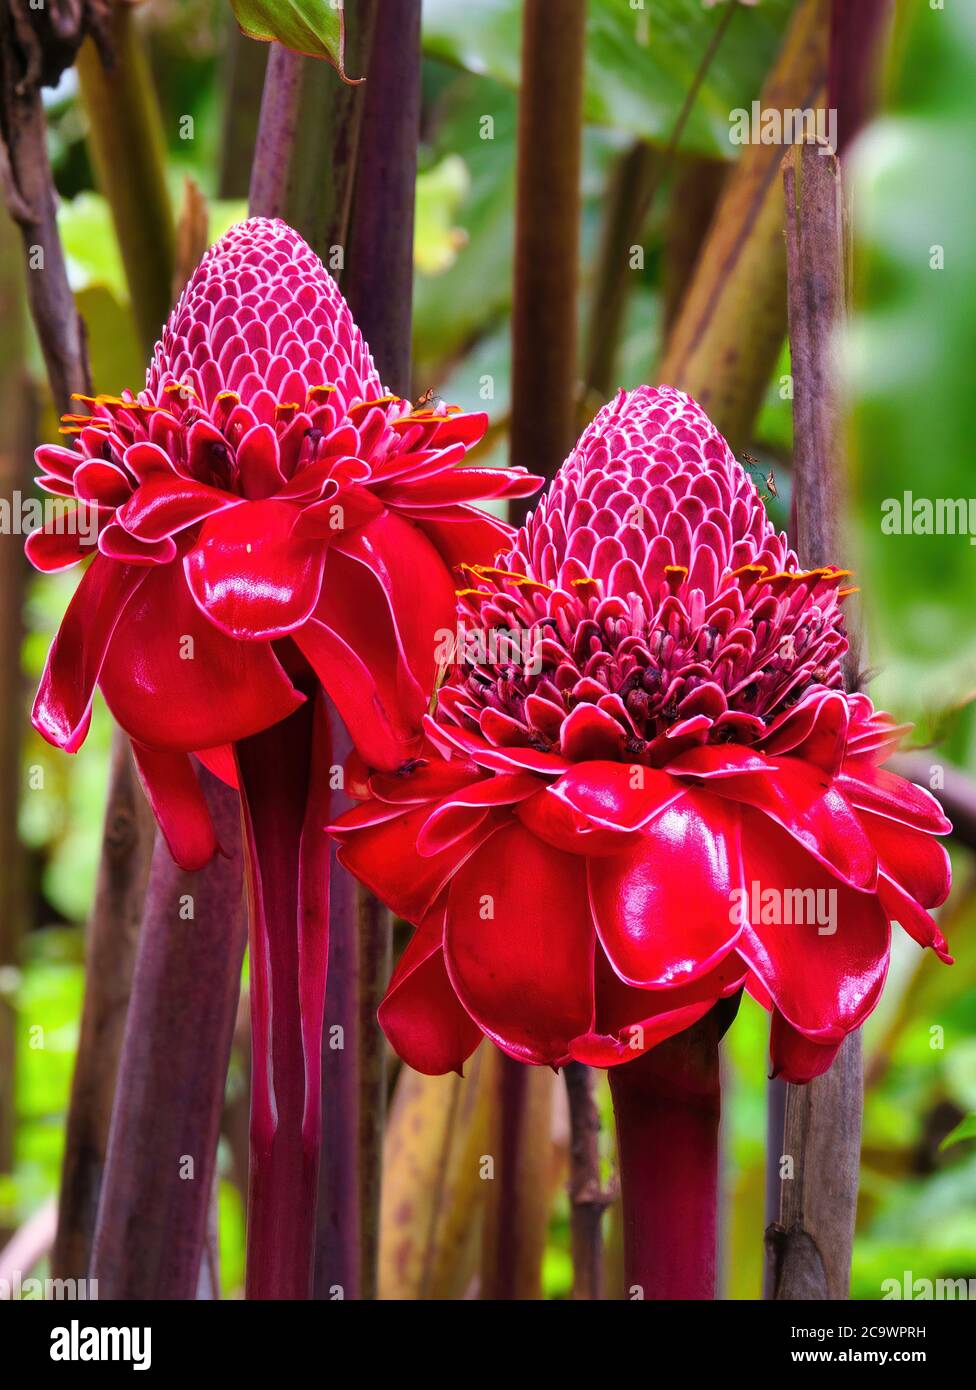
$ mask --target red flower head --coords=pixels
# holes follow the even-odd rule
[[[826,1070],[845,1035],[864,1021],[879,997],[888,964],[891,919],[947,960],[945,941],[929,913],[949,892],[948,857],[934,837],[950,828],[933,796],[879,767],[903,733],[863,695],[844,693],[840,663],[847,646],[841,613],[847,572],[832,568],[802,571],[784,536],[773,531],[755,487],[698,404],[667,387],[622,394],[595,419],[509,551],[492,567],[472,566],[458,604],[464,645],[429,722],[426,760],[369,776],[366,800],[339,822],[340,859],[418,928],[392,980],[379,1017],[393,1045],[412,1066],[431,1073],[460,1066],[483,1032],[518,1060],[558,1065],[570,1058],[605,1067],[626,1061],[685,1028],[744,985],[771,1011],[774,1071],[800,1083]]]
[[[254,219],[236,226],[206,254],[164,329],[142,393],[84,400],[89,413],[65,418],[73,446],[38,449],[42,488],[77,500],[97,527],[97,553],[85,573],[53,643],[34,709],[34,724],[51,743],[75,752],[86,736],[95,684],[133,743],[144,781],[176,857],[190,868],[208,858],[214,843],[186,754],[193,752],[215,770],[232,777],[226,747],[283,719],[304,700],[303,676],[310,671],[321,680],[371,766],[395,768],[413,748],[434,672],[432,631],[454,617],[453,565],[463,556],[489,558],[512,532],[470,503],[483,498],[526,495],[538,484],[522,471],[456,467],[485,431],[485,416],[418,410],[386,393],[338,288],[305,242],[281,221]],[[91,550],[59,520],[29,536],[26,552],[38,568],[52,571],[79,563]]]

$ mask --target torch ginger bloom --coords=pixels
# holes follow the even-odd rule
[[[698,404],[667,387],[622,394],[593,421],[511,548],[491,566],[469,566],[458,617],[469,638],[440,693],[424,756],[391,773],[377,770],[358,788],[364,801],[335,826],[342,861],[417,929],[393,977],[379,1016],[393,1047],[418,1071],[459,1069],[484,1034],[521,1062],[558,1066],[572,1059],[607,1068],[632,1061],[747,989],[771,1011],[773,1073],[802,1084],[826,1070],[845,1036],[862,1023],[878,1001],[888,964],[891,920],[948,961],[945,941],[929,913],[949,892],[948,856],[934,837],[950,828],[933,796],[880,767],[903,733],[862,694],[845,694],[840,665],[847,646],[841,612],[849,575],[835,568],[806,571],[770,522],[753,484]]]
[[[86,738],[95,684],[133,744],[141,775],[176,860],[190,869],[207,861],[215,844],[187,755],[193,752],[222,776],[233,777],[229,746],[285,719],[306,699],[301,681],[311,673],[321,680],[370,766],[395,768],[413,748],[434,671],[432,632],[454,615],[453,566],[461,559],[490,558],[511,532],[472,504],[480,499],[527,495],[539,482],[522,472],[457,466],[486,430],[486,416],[418,411],[385,390],[339,290],[311,249],[284,222],[255,218],[233,228],[203,257],[163,332],[141,394],[85,399],[86,413],[65,418],[71,445],[39,448],[40,487],[95,510],[98,550],[80,582],[51,650],[34,708],[34,725],[52,743],[73,753]],[[91,551],[61,523],[37,530],[26,543],[35,567],[51,572],[80,563]]]
[[[73,753],[86,737],[96,683],[133,746],[139,772],[175,860],[189,870],[204,865],[217,845],[190,753],[241,791],[248,867],[253,1062],[248,1247],[248,1296],[306,1297],[310,1285],[320,1130],[320,1056],[328,941],[329,797],[335,725],[323,696],[324,688],[363,758],[373,767],[395,769],[416,749],[435,669],[434,631],[454,616],[453,567],[462,556],[489,558],[513,533],[472,504],[483,498],[526,495],[538,482],[523,472],[456,467],[487,426],[484,416],[418,409],[385,391],[339,290],[309,247],[283,222],[255,219],[235,227],[209,251],[189,282],[157,346],[144,392],[84,400],[88,412],[65,419],[71,446],[38,449],[42,488],[79,502],[97,522],[97,552],[83,575],[52,646],[34,708],[34,724],[49,741]],[[59,570],[86,559],[85,545],[61,523],[29,536],[28,557],[41,570]]]

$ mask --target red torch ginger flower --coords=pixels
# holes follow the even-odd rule
[[[337,825],[341,861],[418,928],[395,973],[379,1016],[392,1044],[408,1063],[426,1073],[459,1068],[484,1033],[522,1062],[557,1065],[573,1059],[604,1067],[626,1062],[687,1027],[744,986],[772,1012],[774,1072],[801,1083],[825,1071],[846,1034],[863,1022],[878,1000],[888,964],[891,920],[948,961],[945,940],[927,910],[942,903],[949,889],[948,855],[934,837],[950,828],[933,796],[880,767],[903,733],[862,694],[845,695],[840,663],[847,646],[841,610],[849,576],[838,568],[802,571],[784,536],[776,533],[748,476],[697,403],[667,387],[622,394],[594,420],[511,548],[490,567],[471,565],[458,601],[466,648],[440,691],[423,759],[368,776],[362,802]]]
[[[228,747],[277,723],[303,703],[302,673],[310,671],[322,682],[371,766],[395,768],[413,748],[434,672],[432,632],[454,617],[453,565],[462,558],[490,558],[511,531],[471,504],[480,499],[527,494],[538,484],[522,471],[456,467],[487,426],[485,416],[418,410],[384,390],[365,344],[334,281],[302,239],[281,221],[253,219],[234,228],[207,253],[185,290],[157,345],[144,392],[84,400],[87,413],[65,418],[70,445],[39,448],[40,486],[94,511],[98,545],[54,641],[34,708],[34,724],[49,741],[73,753],[85,739],[96,683],[133,745],[144,782],[176,858],[188,868],[206,862],[215,844],[187,755],[192,752],[225,777],[234,777]],[[28,537],[27,554],[37,568],[51,571],[77,564],[90,553],[79,533],[66,534],[62,519]]]
[[[52,743],[74,752],[86,736],[95,684],[132,743],[142,779],[174,858],[188,870],[204,865],[217,845],[191,754],[241,791],[248,882],[252,1052],[247,1288],[249,1297],[307,1297],[311,1280],[321,1119],[321,1037],[328,955],[330,770],[339,731],[325,691],[361,755],[374,767],[396,769],[417,747],[435,669],[435,632],[454,617],[453,567],[461,557],[490,558],[512,531],[471,504],[482,498],[525,495],[538,483],[523,472],[457,467],[484,432],[485,417],[417,408],[385,391],[339,290],[308,246],[282,222],[255,219],[235,228],[211,249],[191,279],[158,343],[143,393],[86,399],[87,413],[65,419],[72,446],[40,448],[41,486],[78,502],[97,529],[97,547],[53,643],[34,708],[34,724]],[[86,559],[86,545],[59,520],[28,537],[28,556],[41,569],[58,570]]]

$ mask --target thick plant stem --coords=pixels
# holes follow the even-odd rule
[[[380,376],[388,388],[405,396],[410,393],[414,213],[421,96],[421,0],[383,0],[381,20],[375,27],[364,88],[365,102],[350,229],[347,280],[343,282],[351,311],[372,351]]]
[[[779,169],[782,147],[757,144],[746,146],[726,184],[656,376],[659,381],[679,387],[696,397],[734,448],[748,447],[752,425],[787,330],[784,292],[783,199]],[[761,98],[762,109],[814,108],[823,103],[825,94],[830,0],[800,0],[778,58],[764,86]]]
[[[318,1223],[315,1237],[314,1296],[318,1299],[371,1299],[376,1296],[379,1231],[380,1180],[386,1095],[386,1046],[376,1023],[376,1013],[389,977],[390,924],[388,911],[336,862],[333,846],[330,877],[329,986],[322,1055],[322,1122],[325,1162],[321,1165],[318,1189]],[[329,709],[338,738],[346,738],[334,710]],[[333,753],[337,767],[343,758]],[[335,815],[343,805],[337,798]]]
[[[221,70],[220,88],[223,98],[217,196],[222,199],[247,199],[249,176],[256,145],[262,92],[269,53],[278,46],[255,41],[242,32],[232,13],[229,9],[226,18],[226,38]]]
[[[887,34],[893,8],[892,0],[859,0],[855,5],[848,0],[832,0],[828,94],[828,107],[837,112],[837,154],[841,156],[872,113],[877,97],[881,51]]]
[[[115,4],[111,19],[112,61],[108,68],[91,38],[79,50],[77,66],[83,99],[89,120],[89,143],[98,183],[110,206],[132,300],[132,306],[143,347],[150,352],[170,311],[175,245],[174,220],[165,175],[165,143],[160,112],[134,9],[128,4]]]
[[[840,173],[836,156],[812,144],[798,145],[784,160],[790,339],[794,381],[794,515],[796,547],[801,563],[810,568],[834,562],[843,554],[843,442],[840,376],[836,364],[837,338],[845,312],[845,248]],[[783,1151],[791,1166],[782,1184],[779,1222],[766,1232],[770,1267],[765,1284],[776,1300],[844,1299],[848,1296],[858,1182],[863,1087],[860,1030],[847,1036],[829,1070],[805,1086],[787,1088]],[[844,668],[848,689],[857,688],[857,629],[849,620],[850,651]]]
[[[98,879],[86,942],[84,1002],[66,1127],[56,1239],[51,1264],[57,1278],[87,1278],[130,990],[145,891],[153,845],[153,819],[137,779],[127,736],[115,730]]]
[[[717,1018],[715,1010],[697,1024],[635,1060],[610,1069],[610,1082],[616,1122],[623,1213],[626,1298],[661,1300],[709,1300],[715,1297],[720,1091]]]
[[[327,1159],[321,1170],[315,1269],[315,1297],[373,1299],[377,1293],[381,1171],[386,1100],[386,1049],[375,1016],[390,974],[391,914],[332,858],[333,905],[330,944],[330,979],[323,1075],[324,1142]],[[420,104],[420,0],[383,0],[381,20],[374,27],[375,5],[363,0],[349,13],[360,56],[372,30],[364,87],[342,89],[335,98],[351,118],[333,126],[333,157],[339,179],[349,185],[355,173],[354,195],[343,200],[349,235],[342,282],[352,313],[371,348],[380,376],[390,390],[406,395],[410,389],[414,209]],[[351,746],[334,709],[334,764],[343,765]],[[358,140],[353,142],[352,114],[359,114]],[[338,240],[346,240],[345,224],[335,232]]]
[[[390,914],[336,860],[333,845],[330,867],[331,884],[328,991],[323,1051],[323,1144],[327,1157],[320,1171],[314,1286],[316,1299],[370,1299],[376,1295],[381,1163],[386,1092],[386,1046],[376,1022],[376,1013],[390,975]],[[331,705],[333,766],[342,767],[351,750],[350,739]],[[334,819],[349,803],[337,792],[331,813]]]
[[[336,278],[342,279],[354,179],[360,148],[367,85],[345,85],[326,62],[292,52],[275,43],[268,54],[249,194],[250,215],[283,218],[307,240]],[[378,0],[345,0],[347,65],[353,76],[366,66]]]
[[[192,1299],[196,1292],[206,1243],[218,1137],[245,942],[238,794],[204,770],[198,771],[222,852],[206,869],[193,875],[177,869],[162,838],[157,837],[142,923],[95,1234],[92,1271],[104,1299]]]
[[[599,1150],[600,1116],[593,1094],[593,1074],[591,1068],[575,1061],[567,1064],[563,1069],[569,1105],[570,1131],[570,1175],[569,1188],[574,1300],[597,1300],[603,1298],[603,1241],[602,1228],[604,1212],[613,1200],[611,1195],[604,1192],[600,1178],[600,1155]]]
[[[511,463],[553,478],[576,436],[575,406],[577,391],[577,295],[579,255],[581,146],[586,0],[526,0],[523,7],[522,60],[518,136],[515,268],[512,332],[512,375]],[[512,520],[519,521],[533,505],[528,499],[512,503]]]
[[[91,1246],[143,894],[152,846],[152,818],[139,787],[126,738],[117,731],[114,738],[98,884],[86,942],[86,989],[66,1128],[56,1237],[51,1258],[52,1275],[61,1278],[87,1277]],[[4,107],[0,116],[10,162],[2,171],[6,204],[20,231],[24,249],[28,303],[41,347],[55,406],[62,411],[70,409],[70,394],[90,392],[91,384],[84,332],[70,287],[56,220],[56,197],[47,153],[44,111],[38,89],[14,78],[15,50],[7,9],[0,14],[0,67]]]
[[[23,362],[25,329],[16,231],[5,219],[0,219],[0,320],[5,326],[0,348],[0,497],[13,497],[20,488],[26,494],[31,484],[31,451],[34,423],[32,393]],[[0,908],[0,975],[8,976],[19,966],[26,911],[26,854],[17,829],[22,786],[21,759],[25,720],[19,662],[12,658],[3,668],[0,714],[0,862],[3,866],[3,893]],[[28,569],[20,537],[12,533],[0,535],[0,638],[7,653],[18,653],[23,635],[23,609]],[[16,1002],[8,990],[0,987],[0,1176],[12,1172],[15,1118]],[[0,1224],[0,1242],[6,1234]]]
[[[501,1054],[497,1060],[497,1083],[490,1144],[494,1166],[485,1215],[481,1298],[506,1301],[538,1300],[542,1296],[541,1271],[547,1231],[552,1169],[551,1131],[554,1075],[547,1068],[531,1067]]]
[[[251,1134],[247,1244],[247,1297],[254,1299],[305,1299],[311,1296],[321,1124],[321,1050],[328,950],[328,838],[322,833],[329,816],[329,729],[320,696],[316,694],[288,718],[235,746],[244,816],[249,912],[252,1055]]]
[[[618,158],[609,180],[586,339],[586,357],[583,378],[583,405],[588,409],[591,402],[600,405],[613,387],[614,370],[621,329],[632,284],[640,274],[634,262],[634,248],[638,245],[644,227],[648,193],[653,190],[658,174],[659,157],[650,145],[639,139]]]

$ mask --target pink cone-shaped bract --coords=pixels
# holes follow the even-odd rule
[[[300,236],[279,220],[253,219],[234,228],[209,250],[185,289],[156,348],[143,392],[84,400],[85,412],[65,418],[66,443],[37,450],[41,487],[77,501],[97,527],[97,547],[53,644],[34,708],[34,724],[49,741],[72,752],[85,740],[96,683],[133,743],[143,779],[176,858],[190,868],[209,858],[214,842],[187,755],[193,752],[222,776],[234,777],[229,746],[284,719],[307,697],[309,680],[320,679],[371,766],[395,769],[414,749],[435,670],[435,629],[453,621],[456,562],[492,556],[511,536],[510,529],[472,504],[487,498],[526,495],[538,482],[522,471],[458,466],[487,427],[484,415],[419,409],[386,392],[338,287]],[[27,553],[38,569],[56,570],[80,563],[92,550],[61,518],[27,538]]]
[[[903,733],[862,694],[845,695],[839,664],[847,646],[841,613],[848,573],[833,567],[806,572],[768,519],[756,489],[702,409],[682,392],[664,387],[623,393],[594,420],[509,551],[491,566],[471,565],[459,598],[459,658],[441,689],[424,756],[392,776],[376,770],[359,789],[364,800],[336,826],[344,863],[418,928],[394,975],[379,1017],[393,1045],[414,1068],[432,1073],[460,1067],[483,1033],[523,1062],[558,1065],[572,1058],[604,1067],[627,1061],[686,1027],[743,986],[772,1010],[773,1071],[799,1083],[826,1070],[845,1035],[861,1024],[877,1002],[888,966],[891,920],[947,960],[945,941],[929,913],[949,892],[948,856],[935,838],[950,828],[933,796],[880,767]]]

